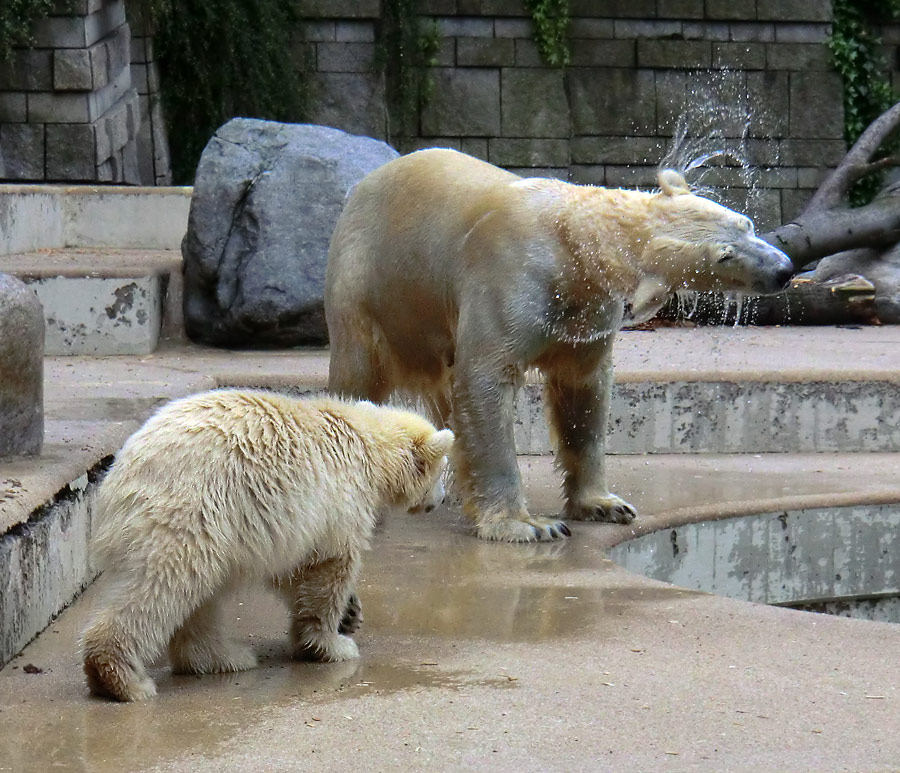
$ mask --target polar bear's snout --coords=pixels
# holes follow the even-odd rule
[[[763,268],[763,285],[760,289],[761,292],[776,293],[786,288],[795,272],[793,263],[784,252],[755,236],[748,236],[739,247],[749,260]]]
[[[751,233],[718,246],[717,270],[725,287],[731,284],[736,288],[759,294],[775,294],[786,288],[795,272],[793,264],[785,253]]]
[[[445,500],[445,489],[443,481],[443,475],[441,474],[436,479],[434,483],[426,493],[422,501],[413,507],[409,508],[408,512],[413,513],[424,512],[429,513],[442,504]]]
[[[442,478],[439,476],[430,490],[423,504],[423,509],[426,513],[430,512],[445,501],[445,490]]]

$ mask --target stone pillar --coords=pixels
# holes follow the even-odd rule
[[[0,273],[0,457],[16,455],[36,455],[40,453],[43,441],[43,364],[44,320],[42,307],[34,291],[14,277]]]
[[[37,22],[34,31],[34,47],[17,49],[10,63],[0,63],[0,150],[5,162],[4,178],[15,181],[52,182],[109,182],[135,184],[139,182],[136,138],[140,116],[138,95],[131,81],[130,30],[125,17],[124,0],[75,0],[57,4],[50,16]]]
[[[158,67],[152,40],[141,28],[132,25],[131,63],[132,82],[139,96],[140,124],[137,140],[138,163],[141,184],[147,186],[164,185],[172,185],[171,162],[161,99]]]

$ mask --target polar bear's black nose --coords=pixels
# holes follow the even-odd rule
[[[786,264],[788,265],[780,266],[776,274],[776,283],[782,288],[786,288],[794,275],[794,269],[792,263]]]

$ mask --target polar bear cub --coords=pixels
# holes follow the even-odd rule
[[[352,403],[333,399],[296,399],[262,391],[222,390],[194,395],[165,405],[127,441],[97,493],[93,553],[105,571],[106,593],[82,640],[85,673],[91,692],[127,702],[155,696],[156,686],[143,667],[167,644],[174,673],[199,673],[240,671],[257,665],[253,651],[228,639],[218,617],[221,598],[241,580],[261,579],[271,583],[289,605],[294,655],[308,659],[338,661],[359,657],[355,642],[338,630],[378,516],[387,508],[428,509],[442,499],[440,476],[454,436],[412,413],[365,402]]]

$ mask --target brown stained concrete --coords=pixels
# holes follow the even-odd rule
[[[473,538],[458,510],[445,506],[429,516],[396,514],[386,519],[367,556],[359,588],[365,610],[358,663],[296,664],[287,657],[285,612],[274,597],[259,589],[240,592],[228,609],[234,635],[253,643],[262,659],[259,669],[239,675],[173,678],[162,660],[151,670],[161,694],[143,705],[119,705],[88,697],[81,672],[76,640],[102,587],[102,579],[0,673],[0,770],[183,771],[361,770],[676,771],[890,770],[900,762],[900,675],[896,667],[900,627],[766,607],[685,590],[629,574],[604,558],[604,549],[632,532],[628,527],[574,523],[567,542],[530,546],[484,543]],[[718,509],[717,503],[747,500],[755,491],[768,498],[891,492],[900,455],[783,458],[759,457],[748,472],[746,457],[613,458],[610,471],[619,492],[632,499],[655,526]],[[548,458],[527,458],[522,463],[532,505],[536,511],[558,511],[558,478]]]
[[[367,557],[359,588],[365,613],[357,663],[297,664],[287,658],[285,614],[275,599],[261,590],[242,591],[228,609],[235,635],[255,643],[261,668],[235,676],[172,677],[162,661],[151,670],[161,692],[155,701],[121,706],[87,696],[76,643],[101,588],[96,584],[0,673],[0,770],[342,771],[447,770],[584,771],[876,771],[900,769],[900,673],[896,666],[900,627],[756,605],[677,588],[625,572],[604,558],[605,548],[636,533],[699,518],[844,502],[900,501],[899,455],[885,454],[789,456],[617,457],[609,461],[614,489],[637,504],[643,513],[635,527],[574,523],[572,539],[529,547],[476,541],[456,509],[445,507],[426,517],[399,514],[387,519]],[[18,494],[38,500],[115,448],[161,400],[216,385],[324,386],[326,355],[321,352],[226,352],[174,345],[146,358],[47,358],[45,400],[59,458]],[[624,333],[616,351],[619,380],[745,378],[899,380],[900,329],[686,330]],[[546,457],[521,460],[534,511],[558,511],[558,479]],[[0,481],[7,480],[11,462],[0,462]]]

